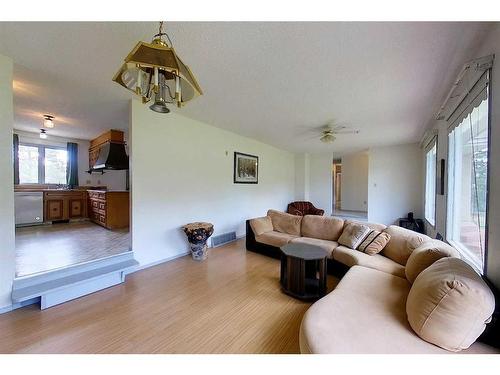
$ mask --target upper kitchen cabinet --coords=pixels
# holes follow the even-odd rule
[[[124,132],[117,130],[110,130],[91,140],[89,150],[89,172],[108,170],[123,170],[128,169],[128,157],[126,153],[125,147]]]

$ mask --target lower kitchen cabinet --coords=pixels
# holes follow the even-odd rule
[[[86,191],[72,190],[66,191],[48,191],[44,192],[44,221],[54,221],[67,220],[87,217],[87,195]]]
[[[89,218],[95,223],[109,229],[119,229],[129,227],[129,192],[108,191],[96,190],[88,190],[88,206]]]

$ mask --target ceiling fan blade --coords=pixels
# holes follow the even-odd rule
[[[304,140],[314,140],[319,138],[320,137],[322,136],[319,134],[315,134],[317,135],[313,135],[306,137],[304,137]]]
[[[335,131],[335,134],[358,134],[359,132],[359,130],[342,130],[338,131]]]

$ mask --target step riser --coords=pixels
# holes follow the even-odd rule
[[[111,273],[75,284],[41,295],[41,309],[43,310],[60,304],[98,291],[107,288],[117,285],[124,282],[124,271]]]
[[[20,289],[36,285],[59,278],[63,278],[75,274],[88,271],[96,268],[97,267],[105,267],[114,264],[133,259],[133,252],[131,251],[125,253],[116,255],[110,257],[72,266],[43,273],[25,276],[14,279],[13,289]]]

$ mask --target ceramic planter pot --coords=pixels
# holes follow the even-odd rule
[[[193,223],[187,224],[182,227],[184,231],[190,244],[191,252],[192,256],[194,260],[201,261],[206,259],[208,254],[207,240],[213,233],[214,229],[212,223],[200,222]]]

